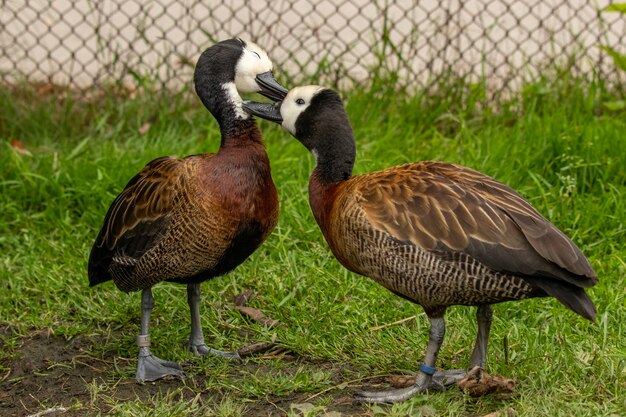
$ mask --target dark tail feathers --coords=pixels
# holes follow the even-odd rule
[[[111,280],[113,278],[109,272],[108,268],[111,262],[110,258],[106,259],[102,259],[97,263],[90,258],[88,266],[88,270],[89,286],[92,287],[101,283]]]
[[[121,289],[125,291],[130,291],[134,288],[132,278],[138,260],[134,258],[126,256],[115,256],[107,264],[93,265],[90,264],[88,269],[89,285],[92,286],[111,280],[114,275],[115,277],[115,284]]]
[[[527,277],[525,280],[544,291],[550,296],[554,297],[567,307],[576,313],[589,320],[594,322],[597,310],[593,302],[583,289],[566,282],[543,277],[539,278]]]

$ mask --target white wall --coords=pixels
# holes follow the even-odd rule
[[[12,72],[14,67],[34,80],[47,79],[57,83],[68,83],[71,77],[75,83],[84,86],[118,75],[127,67],[142,73],[151,73],[175,83],[190,82],[191,66],[180,65],[183,59],[193,63],[203,48],[220,39],[235,36],[254,40],[267,49],[280,70],[295,76],[303,69],[311,75],[325,58],[333,68],[343,66],[354,79],[367,79],[382,47],[383,17],[383,1],[352,0],[320,1],[293,0],[157,1],[135,0],[32,0],[26,1],[4,0],[0,10],[0,73]],[[395,1],[387,10],[391,41],[397,47],[404,62],[398,63],[391,51],[383,62],[390,66],[398,65],[401,74],[412,83],[420,83],[449,63],[457,70],[478,76],[483,73],[497,84],[511,75],[518,78],[528,73],[536,75],[532,68],[555,59],[566,59],[566,53],[577,51],[572,44],[579,44],[586,53],[576,63],[579,70],[586,71],[593,68],[611,72],[613,63],[595,47],[600,43],[610,44],[625,52],[626,17],[615,13],[601,13],[603,22],[598,17],[598,9],[606,6],[610,1],[560,0],[529,1],[507,0],[430,0],[426,1]]]

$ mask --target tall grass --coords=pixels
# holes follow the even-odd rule
[[[626,296],[626,155],[623,151],[626,113],[610,111],[604,104],[617,98],[600,81],[582,82],[570,76],[528,83],[518,96],[496,106],[487,105],[484,88],[450,77],[441,78],[438,84],[410,95],[393,88],[393,81],[381,75],[367,89],[358,87],[343,92],[357,140],[356,174],[416,160],[434,159],[460,163],[488,174],[516,188],[582,248],[600,277],[600,283],[589,292],[599,309],[598,320],[589,324],[549,298],[496,305],[488,369],[519,381],[515,397],[470,399],[458,391],[425,395],[391,407],[369,409],[370,414],[404,415],[427,411],[443,415],[480,415],[511,408],[521,415],[622,415],[626,413]],[[35,87],[0,88],[0,325],[6,326],[0,358],[5,367],[19,354],[19,345],[32,333],[46,329],[67,338],[86,335],[100,341],[89,347],[91,355],[135,356],[134,336],[139,329],[139,297],[120,293],[111,283],[87,288],[86,258],[109,204],[130,178],[155,156],[215,151],[220,141],[217,123],[187,92],[171,97],[148,90],[131,94],[112,90],[87,99],[65,91],[41,96]],[[394,296],[367,279],[345,271],[331,255],[315,223],[307,203],[307,184],[314,162],[302,146],[273,124],[260,120],[281,202],[280,224],[264,246],[234,272],[204,284],[203,324],[213,347],[230,349],[254,341],[276,340],[306,360],[295,370],[282,360],[266,361],[253,370],[211,359],[199,361],[194,372],[207,378],[202,393],[223,392],[224,415],[246,415],[244,410],[270,396],[279,398],[294,393],[315,393],[329,388],[328,395],[319,397],[318,409],[333,409],[334,384],[329,368],[341,373],[342,382],[374,375],[415,371],[424,351],[429,327],[420,308]],[[190,358],[181,346],[188,333],[188,317],[184,287],[162,283],[156,289],[153,338],[157,354],[181,361]],[[439,365],[446,367],[466,366],[475,334],[474,311],[462,307],[449,309],[447,334]],[[252,304],[286,325],[271,331],[225,308],[234,294],[251,287],[259,294]],[[144,409],[146,400],[165,415],[178,413],[181,406],[168,396],[124,401],[109,397],[110,408],[123,416]],[[132,360],[128,366],[110,370],[110,384],[133,375]],[[414,316],[415,320],[377,330],[371,328]],[[307,360],[331,363],[323,369]],[[95,412],[84,404],[84,413]]]

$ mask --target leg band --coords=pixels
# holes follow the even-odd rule
[[[427,364],[422,363],[419,368],[420,371],[427,375],[432,376],[436,372],[436,368],[431,367],[426,365]]]
[[[148,335],[137,335],[136,340],[137,346],[141,348],[142,347],[149,347],[150,345],[150,336]]]

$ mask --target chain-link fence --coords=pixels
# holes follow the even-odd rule
[[[339,0],[226,0],[222,1],[174,0],[0,0],[0,76],[5,83],[21,79],[86,87],[113,81],[132,84],[137,78],[155,80],[171,88],[190,82],[194,62],[203,49],[217,40],[237,36],[254,41],[266,49],[274,60],[279,78],[296,83],[306,78],[339,86],[368,80],[378,70],[398,73],[400,82],[422,87],[436,76],[451,72],[474,80],[484,79],[496,89],[509,88],[525,77],[537,77],[541,69],[556,62],[583,76],[595,72],[612,79],[619,77],[611,59],[598,45],[608,45],[619,50],[625,44],[626,16],[603,11],[610,1],[564,0],[452,0],[437,1]]]

